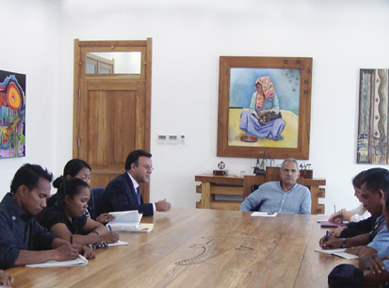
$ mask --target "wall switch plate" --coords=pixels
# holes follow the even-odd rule
[[[178,139],[177,135],[169,135],[168,142],[170,144],[178,144]]]
[[[158,135],[158,144],[167,144],[167,135]]]

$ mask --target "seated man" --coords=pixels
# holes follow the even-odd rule
[[[284,213],[307,214],[311,214],[311,195],[309,189],[302,185],[296,183],[296,182],[300,175],[297,161],[291,158],[289,158],[284,160],[281,166],[280,172],[281,182],[276,181],[268,182],[263,184],[255,191],[245,198],[240,207],[240,211],[251,211],[259,205],[258,211],[273,213]]]
[[[144,150],[135,150],[129,154],[126,160],[125,167],[126,173],[122,174],[110,181],[105,190],[102,199],[102,212],[137,210],[145,216],[153,216],[155,211],[166,211],[170,210],[171,204],[165,200],[163,200],[153,203],[144,204],[140,191],[139,183],[148,183],[153,169],[151,159],[152,155]]]
[[[363,204],[371,214],[374,217],[376,217],[376,223],[374,229],[369,233],[362,234],[351,238],[338,238],[334,236],[322,237],[319,242],[319,245],[325,249],[347,248],[352,247],[352,249],[347,249],[346,252],[358,255],[361,258],[367,255],[373,254],[382,249],[389,244],[389,233],[385,225],[385,219],[382,213],[384,205],[385,198],[389,196],[389,171],[382,168],[373,168],[368,170],[367,170],[362,183],[362,192]]]
[[[46,206],[46,200],[50,194],[52,174],[38,165],[24,164],[16,173],[11,183],[11,192],[7,193],[0,204],[0,269],[7,269],[14,266],[21,265],[41,263],[51,260],[71,260],[77,258],[79,253],[83,253],[86,258],[95,258],[93,253],[87,246],[72,245],[67,241],[57,238],[42,227],[34,220],[34,216],[43,210]]]

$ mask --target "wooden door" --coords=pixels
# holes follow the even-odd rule
[[[144,41],[80,41],[76,38],[75,43],[74,108],[73,141],[73,157],[83,159],[89,163],[92,169],[91,187],[106,187],[107,183],[120,174],[124,173],[124,164],[127,156],[132,150],[139,149],[150,151],[150,127],[151,93],[151,38]],[[140,52],[140,68],[138,73],[96,74],[86,72],[86,62],[87,54],[94,52],[107,52],[111,53],[116,51],[122,53],[135,51]],[[149,202],[149,184],[142,186],[142,195],[145,202]]]

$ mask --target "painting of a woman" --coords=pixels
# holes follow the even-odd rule
[[[280,135],[285,127],[285,123],[280,112],[279,101],[270,77],[265,76],[257,79],[254,86],[256,91],[252,96],[249,111],[242,111],[241,114],[240,129],[247,132],[247,134],[255,136],[259,138],[265,138],[277,141],[281,140],[284,138]]]

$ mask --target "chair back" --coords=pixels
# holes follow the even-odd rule
[[[91,188],[91,193],[90,198],[88,202],[88,208],[90,215],[93,220],[97,220],[96,219],[102,212],[101,213],[102,207],[102,199],[104,191],[104,188],[102,187]]]

